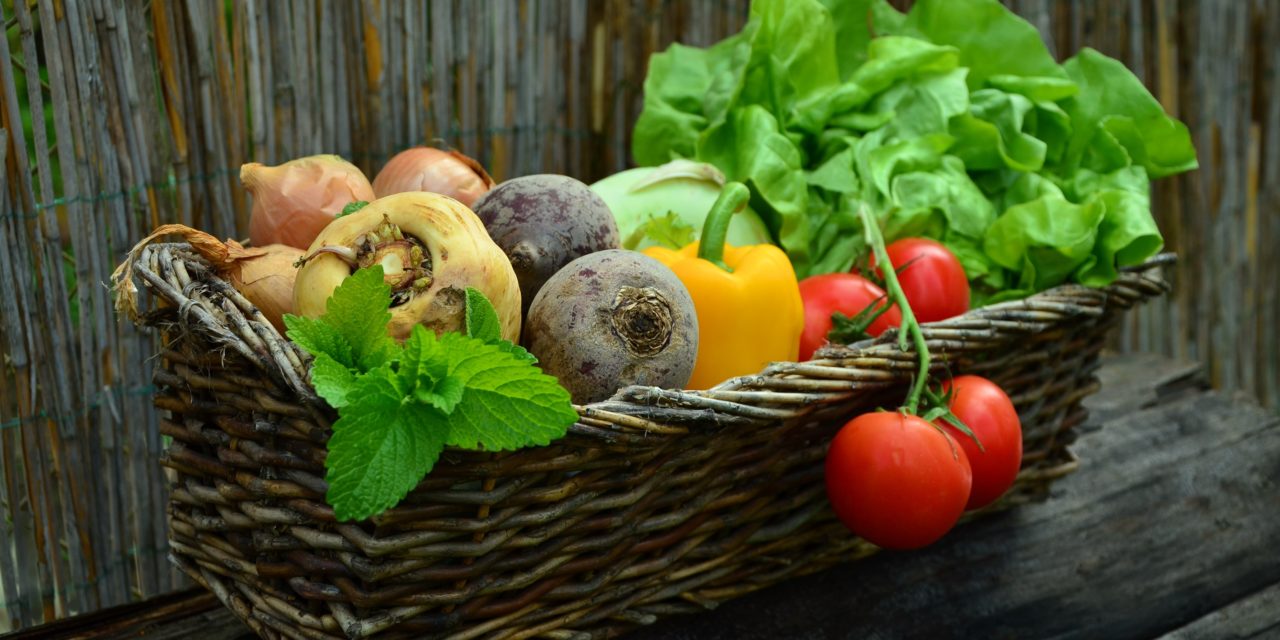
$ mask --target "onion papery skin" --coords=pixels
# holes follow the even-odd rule
[[[456,151],[446,151],[430,147],[415,147],[401,152],[390,159],[374,178],[373,189],[379,198],[399,193],[419,191],[435,193],[452,197],[468,207],[493,187],[494,181],[478,162]]]

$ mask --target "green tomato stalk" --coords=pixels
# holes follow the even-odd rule
[[[898,280],[896,272],[888,256],[886,247],[877,221],[865,206],[859,206],[859,215],[863,223],[866,241],[873,251],[886,285],[886,290],[893,303],[897,304],[902,316],[902,322],[898,331],[899,348],[905,352],[908,347],[908,336],[913,341],[919,360],[918,372],[913,382],[905,408],[910,414],[916,414],[921,396],[926,387],[930,364],[930,356],[925,339]]]

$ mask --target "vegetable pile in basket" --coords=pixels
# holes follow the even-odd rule
[[[878,0],[755,0],[745,30],[705,50],[676,45],[650,59],[644,106],[632,140],[638,167],[587,185],[567,175],[530,175],[496,183],[479,163],[457,152],[417,147],[392,158],[372,182],[337,155],[300,158],[275,167],[247,163],[240,176],[254,198],[249,247],[177,225],[163,226],[137,246],[115,276],[122,308],[134,304],[129,269],[147,241],[177,232],[258,309],[259,327],[274,326],[312,356],[309,383],[336,412],[326,462],[327,498],[339,520],[371,518],[394,506],[429,473],[446,447],[498,451],[548,444],[563,436],[579,415],[574,406],[608,399],[626,385],[705,390],[778,361],[808,360],[827,343],[848,344],[892,331],[901,350],[915,350],[919,366],[903,408],[855,416],[835,437],[826,460],[826,484],[834,512],[852,531],[885,548],[915,548],[938,540],[966,510],[989,506],[1012,485],[1022,462],[1021,428],[1013,403],[995,383],[968,374],[932,383],[921,323],[945,320],[992,301],[1020,297],[1070,280],[1099,287],[1153,254],[1163,242],[1149,212],[1148,180],[1195,167],[1187,129],[1169,117],[1124,66],[1088,49],[1059,66],[1049,55],[1035,30],[993,0],[921,0],[904,16]]]

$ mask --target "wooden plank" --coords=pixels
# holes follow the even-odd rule
[[[693,618],[667,620],[635,634],[634,638],[681,638],[870,637],[1149,637],[1180,626],[1276,581],[1280,573],[1280,555],[1273,553],[1273,541],[1280,538],[1280,496],[1272,484],[1280,469],[1280,419],[1244,398],[1209,391],[1121,417],[1079,441],[1082,471],[1055,484],[1053,500],[973,522],[933,547],[916,553],[883,553],[859,564],[837,568],[762,591]]]
[[[1174,397],[1189,390],[1202,390],[1208,385],[1203,375],[1203,367],[1197,363],[1176,361],[1163,356],[1147,353],[1120,356],[1110,356],[1098,373],[1101,390],[1087,400],[1091,420],[1082,428],[1087,431],[1101,426],[1114,418]]]
[[[1211,640],[1228,637],[1241,640],[1272,638],[1280,635],[1280,588],[1280,582],[1206,615],[1184,626],[1161,636],[1158,640]]]
[[[80,616],[5,636],[7,640],[119,640],[142,637],[155,640],[238,640],[252,637],[245,626],[232,615],[213,594],[201,589],[183,591],[152,599],[145,602],[111,608],[91,615]]]

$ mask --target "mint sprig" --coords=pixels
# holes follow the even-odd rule
[[[329,487],[326,498],[339,520],[361,519],[383,512],[398,503],[436,463],[443,448],[447,432],[441,426],[441,413],[406,400],[398,381],[387,366],[359,377],[349,395],[351,402],[339,409],[340,419],[334,423],[325,463]]]
[[[520,346],[501,338],[501,326],[496,311],[488,299],[479,290],[469,287],[466,291],[466,300],[465,321],[468,336],[495,344],[502,350],[515,356],[525,362],[532,364],[537,364],[537,358]]]
[[[357,271],[340,285],[328,300],[325,315],[315,319],[285,315],[289,338],[314,356],[310,377],[317,393],[338,411],[326,459],[327,500],[339,521],[365,519],[395,506],[433,468],[445,446],[488,451],[511,450],[534,445],[544,445],[560,437],[577,418],[567,390],[534,366],[535,359],[524,349],[500,338],[500,324],[495,310],[479,290],[467,289],[466,334],[446,333],[440,337],[418,324],[402,346],[387,336],[391,288],[383,282],[380,265]]]
[[[325,353],[338,362],[361,373],[366,372],[396,358],[400,348],[387,332],[387,326],[392,316],[390,312],[391,287],[383,281],[382,265],[375,265],[371,268],[359,270],[337,287],[326,303],[326,312],[321,318],[315,319],[288,315],[284,317],[288,337],[313,355]]]
[[[468,336],[488,342],[493,342],[501,339],[501,326],[495,309],[484,294],[475,288],[467,287],[466,295],[465,322]]]
[[[552,378],[531,365],[529,353],[507,342],[477,345],[475,340],[450,332],[439,340],[449,361],[449,377],[461,380],[466,390],[451,417],[448,445],[472,449],[495,450],[511,450],[531,445],[544,445],[563,435],[565,430],[577,417],[566,390]]]

